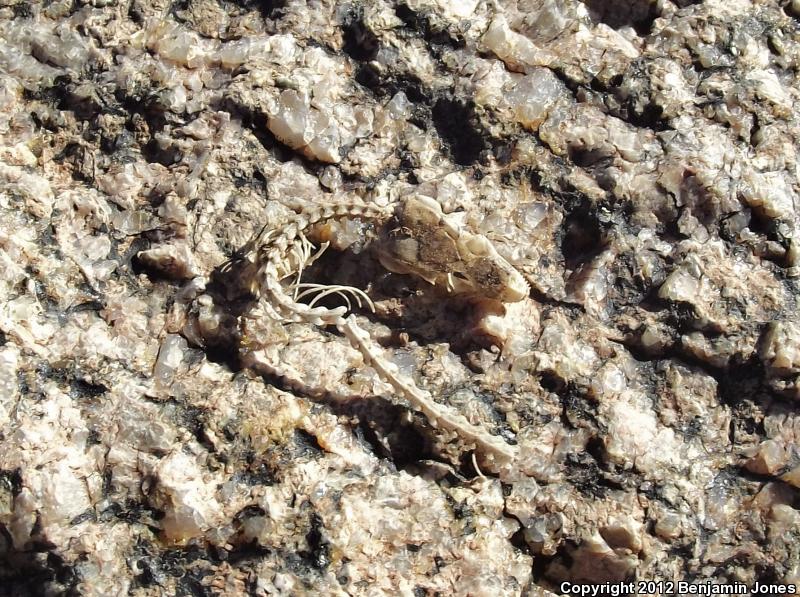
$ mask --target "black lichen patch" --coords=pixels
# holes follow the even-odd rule
[[[584,394],[581,389],[570,383],[565,383],[553,373],[544,373],[540,381],[542,387],[556,393],[562,406],[561,419],[565,427],[574,429],[581,427],[599,431],[602,426],[598,420],[597,404]]]
[[[586,453],[568,455],[565,464],[565,469],[566,477],[571,485],[575,487],[581,494],[591,497],[597,497],[601,498],[608,492],[608,488],[603,486],[601,482],[603,478],[603,472],[596,460]]]
[[[255,453],[251,451],[245,454],[244,458],[247,468],[235,474],[235,479],[249,486],[270,486],[276,484],[276,473],[269,463],[257,457]]]
[[[20,19],[29,18],[33,16],[32,8],[30,3],[26,2],[20,2],[16,3],[11,3],[14,16],[15,19]]]
[[[76,378],[71,381],[70,386],[70,393],[72,397],[95,398],[101,396],[108,391],[108,387],[100,383],[92,383],[81,378]]]
[[[155,535],[161,530],[153,525],[154,521],[161,520],[165,514],[161,511],[156,509],[143,502],[128,499],[123,502],[112,502],[109,506],[99,513],[98,518],[99,522],[108,522],[114,520],[120,521],[130,525],[140,524],[149,529]],[[104,495],[108,496],[110,492],[110,481],[104,489]]]
[[[199,444],[211,453],[216,453],[215,445],[209,439],[206,433],[206,428],[208,425],[207,419],[208,415],[206,411],[198,407],[176,400],[170,400],[169,405],[165,408],[165,412],[172,415],[173,420],[179,425],[190,431]]]
[[[322,570],[328,567],[330,563],[330,545],[324,538],[323,534],[324,524],[322,518],[316,513],[312,513],[310,520],[310,528],[306,536],[306,541],[308,546],[308,550],[300,552],[301,557],[313,567],[318,570]]]
[[[22,487],[22,478],[20,469],[15,469],[10,471],[4,470],[0,470],[0,492],[8,492],[13,497],[17,496],[21,491]]]
[[[453,48],[462,48],[465,44],[464,39],[459,36],[454,36],[446,29],[433,23],[429,15],[424,12],[418,12],[414,10],[405,3],[400,3],[395,10],[395,14],[400,18],[410,31],[419,36],[433,46],[447,46]]]
[[[216,549],[192,545],[182,549],[173,549],[159,550],[156,544],[141,539],[134,549],[135,557],[132,562],[137,572],[131,588],[141,588],[164,585],[170,577],[177,579],[176,590],[177,595],[209,596],[214,594],[203,580],[212,573],[213,565],[222,562]]]
[[[93,508],[89,508],[80,514],[71,519],[68,526],[76,526],[89,521],[96,521],[97,517],[95,512]]]

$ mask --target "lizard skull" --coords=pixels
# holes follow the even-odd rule
[[[444,286],[451,292],[507,302],[516,302],[529,295],[529,287],[521,274],[505,259],[499,254],[489,240],[482,235],[471,233],[452,223],[442,211],[439,203],[428,197],[417,195],[406,198],[399,206],[395,214],[396,226],[383,238],[377,255],[385,268],[396,273],[416,275],[435,285]]]

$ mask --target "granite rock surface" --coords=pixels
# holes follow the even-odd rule
[[[0,595],[548,595],[568,583],[648,581],[800,583],[800,166],[800,3],[796,0],[344,0],[54,0],[43,2],[0,1]],[[507,304],[454,295],[421,279],[382,268],[377,225],[352,217],[317,232],[332,245],[303,277],[310,282],[361,287],[375,303],[376,310],[354,309],[358,322],[397,367],[444,405],[519,448],[517,461],[498,472],[485,471],[467,444],[400,403],[347,340],[326,328],[265,318],[222,271],[255,234],[310,206],[349,201],[389,205],[411,192],[433,198],[467,229],[484,235],[531,285],[527,299]],[[242,352],[256,345],[282,374],[265,376],[242,365]],[[214,296],[214,310],[199,299],[207,290]]]

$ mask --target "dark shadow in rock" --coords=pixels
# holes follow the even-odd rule
[[[588,9],[592,18],[597,22],[601,22],[615,29],[619,29],[628,26],[633,27],[638,34],[643,36],[649,34],[656,18],[660,16],[656,4],[650,0],[582,0]]]
[[[234,0],[235,3],[247,9],[256,9],[264,19],[269,19],[273,20],[280,19],[283,15],[283,10],[287,4],[287,0]]]
[[[431,104],[431,93],[423,84],[421,80],[413,74],[407,73],[400,75],[396,73],[383,73],[372,64],[366,63],[358,66],[355,77],[357,82],[368,89],[381,98],[389,98],[394,96],[397,92],[402,91],[411,102],[417,104],[421,103],[426,104]],[[423,126],[423,131],[428,127]]]
[[[601,253],[605,247],[604,230],[595,213],[587,207],[578,207],[567,214],[563,227],[564,232],[561,244],[561,250],[566,262],[566,269],[575,270],[582,264],[586,263]]]
[[[257,268],[250,259],[244,256],[247,248],[239,251],[212,272],[205,290],[214,300],[215,305],[222,307],[231,315],[235,317],[247,312],[256,306],[257,300],[251,289],[251,284],[257,275]]]
[[[441,452],[435,447],[442,444],[437,432],[423,415],[393,402],[381,396],[358,396],[343,394],[308,385],[302,380],[292,379],[285,375],[277,376],[259,367],[257,363],[248,363],[248,367],[262,376],[268,384],[294,394],[304,396],[318,404],[323,404],[336,415],[359,421],[353,431],[357,438],[369,446],[380,457],[390,461],[396,469],[415,471],[420,464],[426,461],[439,461],[445,467],[453,467],[454,472],[465,478],[477,476],[470,473],[471,465],[462,467],[455,454],[462,456],[470,453],[458,449],[457,443],[447,444],[447,454]]]
[[[375,58],[381,43],[376,36],[363,21],[363,14],[354,9],[345,16],[344,20],[343,33],[344,43],[343,48],[344,52],[353,59],[359,62],[369,62]]]
[[[0,524],[0,597],[38,597],[48,595],[79,595],[78,588],[79,579],[73,567],[66,564],[60,556],[53,552],[48,551],[48,546],[44,545],[38,546],[33,544],[30,550],[20,551],[10,547],[10,538],[4,526]],[[7,548],[2,544],[8,544]]]
[[[432,116],[434,124],[439,135],[444,141],[455,162],[460,165],[467,166],[478,162],[483,152],[491,149],[491,143],[486,139],[491,139],[491,135],[483,128],[475,111],[475,105],[471,102],[465,103],[459,100],[447,98],[440,98],[434,105],[432,109]]]
[[[374,313],[364,306],[353,311],[373,320],[378,321],[422,344],[435,343],[447,343],[451,351],[461,356],[472,350],[489,347],[480,342],[475,333],[476,311],[475,299],[450,294],[414,276],[388,272],[380,263],[371,248],[367,247],[363,252],[356,254],[349,250],[338,252],[330,250],[304,272],[303,281],[323,284],[351,286],[365,290],[375,302],[385,301],[385,307]],[[343,305],[342,300],[334,295],[321,300],[318,304],[331,308]],[[375,338],[377,342],[387,345],[397,343],[397,333],[391,338]]]

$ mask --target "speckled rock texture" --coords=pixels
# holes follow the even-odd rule
[[[796,0],[317,0],[51,0],[0,2],[0,595],[547,595],[570,583],[658,580],[755,584],[800,582],[800,166],[800,3]],[[357,322],[394,365],[437,401],[518,450],[511,465],[491,471],[465,440],[405,406],[335,329],[269,318],[230,267],[253,236],[310,207],[345,202],[391,205],[410,192],[432,198],[466,230],[484,235],[530,284],[530,296],[511,304],[462,296],[415,275],[394,273],[381,266],[381,226],[355,217],[324,224],[309,241],[332,245],[303,275],[304,282],[360,287],[375,303],[375,312],[353,306]],[[241,355],[256,349],[278,374],[247,368]]]

